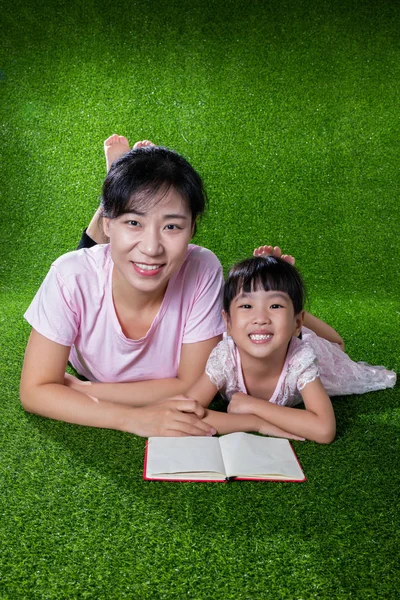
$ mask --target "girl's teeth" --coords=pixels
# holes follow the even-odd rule
[[[136,264],[140,269],[144,270],[148,270],[148,271],[157,269],[161,266],[159,265],[148,265],[137,263]]]
[[[272,334],[251,334],[250,337],[253,340],[258,341],[270,339],[272,336]]]

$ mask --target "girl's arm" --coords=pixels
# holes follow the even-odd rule
[[[303,325],[310,329],[320,337],[337,344],[344,350],[344,344],[343,340],[339,334],[333,328],[323,321],[313,315],[309,313],[305,312],[304,315]]]
[[[188,390],[199,378],[204,370],[208,358],[212,350],[220,340],[221,335],[201,342],[182,345],[181,355],[177,378],[141,381],[126,383],[104,383],[82,382],[76,378],[66,377],[66,384],[83,393],[94,396],[100,400],[105,400],[135,406],[144,406],[166,398],[170,398],[182,394],[189,396]],[[208,403],[213,399],[212,395]]]
[[[331,401],[319,378],[305,385],[301,393],[305,406],[305,410],[274,404],[264,400],[255,398],[239,392],[233,396],[228,408],[229,413],[256,415],[271,424],[281,428],[290,433],[321,443],[330,443],[335,439],[336,427],[335,417]],[[261,428],[260,433],[264,433]]]
[[[304,438],[298,436],[290,433],[265,421],[254,414],[228,414],[224,412],[210,410],[206,410],[204,421],[213,427],[219,435],[241,431],[248,432],[258,432],[272,436],[303,440]],[[217,386],[212,383],[205,371],[197,382],[188,390],[187,396],[195,400],[204,407],[208,407],[210,403],[218,391]]]
[[[70,348],[51,341],[34,330],[32,330],[26,351],[21,378],[20,392],[22,405],[27,411],[51,418],[77,424],[125,431],[146,437],[153,436],[212,435],[216,430],[201,420],[204,415],[204,408],[191,399],[167,400],[154,406],[134,407],[98,399],[87,392],[89,386],[85,387],[84,393],[64,385],[64,376],[69,354]]]

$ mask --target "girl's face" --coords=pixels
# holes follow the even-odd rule
[[[186,256],[188,245],[193,233],[193,227],[190,209],[185,201],[173,188],[172,189],[158,201],[157,197],[150,207],[142,212],[131,212],[123,214],[114,219],[104,219],[104,229],[110,240],[111,257],[114,263],[113,280],[123,285],[128,292],[134,290],[156,297],[164,293],[170,278],[179,270]]]
[[[286,354],[288,344],[292,336],[296,336],[300,334],[304,312],[295,315],[292,301],[286,292],[257,290],[248,293],[242,292],[235,297],[230,306],[230,314],[226,318],[227,331],[234,341],[241,352],[255,358],[266,358],[279,353]]]

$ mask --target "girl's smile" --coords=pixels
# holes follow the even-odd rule
[[[227,319],[227,330],[235,342],[241,354],[260,359],[269,357],[280,359],[286,355],[288,344],[292,336],[300,334],[303,314],[295,315],[292,301],[286,293],[279,291],[258,289],[258,290],[246,293],[242,292],[232,300],[229,315]]]

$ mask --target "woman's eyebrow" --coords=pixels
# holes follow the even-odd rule
[[[169,214],[162,215],[163,220],[174,219],[178,219],[187,220],[191,217],[183,213],[173,213]],[[142,211],[136,210],[129,210],[122,214],[127,215],[131,215],[138,216],[142,217],[147,215],[147,213]]]
[[[185,220],[189,219],[189,216],[184,214],[176,213],[171,213],[173,214],[169,214],[163,215],[163,219],[185,219]]]

